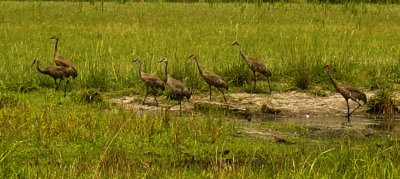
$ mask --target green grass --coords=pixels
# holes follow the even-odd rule
[[[34,85],[47,86],[52,85],[51,80],[39,74],[29,66],[33,58],[42,59],[42,66],[52,66],[53,41],[48,38],[56,34],[60,37],[60,52],[74,63],[79,72],[79,78],[74,83],[75,88],[97,88],[107,91],[120,90],[128,88],[142,89],[137,76],[136,67],[131,61],[138,57],[144,59],[144,71],[162,73],[163,65],[155,63],[164,56],[170,59],[170,71],[174,77],[179,79],[198,89],[208,89],[197,73],[191,73],[196,70],[193,62],[186,59],[190,54],[198,54],[202,68],[221,74],[234,87],[236,71],[247,71],[244,75],[248,82],[252,82],[250,72],[240,59],[236,48],[229,46],[233,42],[238,40],[242,43],[245,53],[262,59],[273,72],[272,83],[280,90],[279,86],[286,83],[289,88],[297,87],[301,89],[327,84],[327,77],[322,69],[323,64],[332,63],[337,71],[336,75],[339,80],[345,81],[361,88],[367,88],[380,80],[394,80],[398,77],[400,53],[398,31],[400,27],[399,7],[395,5],[376,5],[354,4],[347,5],[311,4],[265,4],[261,6],[250,4],[216,4],[212,6],[205,4],[176,4],[144,3],[130,4],[106,3],[102,12],[100,4],[79,3],[37,2],[28,3],[20,2],[1,2],[3,8],[0,12],[0,36],[2,40],[0,57],[4,62],[0,67],[0,85],[4,88],[18,89],[22,86],[30,86]],[[261,88],[266,87],[266,81],[262,77]],[[233,89],[239,91],[247,88]]]
[[[184,117],[167,116],[161,109],[152,114],[142,114],[127,110],[106,102],[89,104],[80,101],[81,94],[74,93],[61,100],[56,92],[46,89],[19,96],[16,106],[2,108],[0,112],[1,125],[0,160],[0,172],[2,178],[15,177],[114,177],[191,177],[195,176],[208,177],[309,177],[313,178],[328,177],[339,177],[352,178],[356,177],[395,178],[399,173],[399,145],[397,136],[388,135],[384,132],[365,137],[363,133],[355,133],[346,129],[336,130],[326,128],[317,131],[313,128],[285,123],[263,123],[261,126],[255,122],[236,121],[233,117],[217,113],[205,115],[189,114]],[[270,138],[252,137],[240,130],[245,126],[261,131],[296,134],[286,138],[296,144],[288,145],[276,143]],[[36,97],[42,94],[42,98]]]
[[[398,136],[389,132],[378,132],[371,136],[346,130],[322,129],[326,132],[318,132],[309,127],[290,124],[264,123],[260,126],[252,122],[242,122],[220,111],[198,113],[194,112],[177,117],[160,109],[151,114],[125,109],[109,102],[108,97],[135,93],[144,94],[143,86],[138,77],[136,65],[131,61],[138,57],[142,58],[144,70],[162,75],[164,65],[156,63],[163,57],[168,57],[171,75],[199,92],[209,90],[196,71],[194,63],[186,58],[191,54],[198,54],[200,65],[205,69],[221,74],[230,84],[230,91],[245,91],[252,87],[251,74],[240,58],[237,49],[229,45],[236,41],[240,41],[246,54],[262,58],[272,72],[272,90],[279,91],[294,89],[307,89],[315,87],[332,88],[321,66],[330,62],[336,70],[335,78],[365,90],[383,81],[395,84],[399,75],[400,48],[399,43],[400,18],[398,5],[344,4],[248,4],[234,3],[230,4],[206,3],[189,4],[181,3],[105,3],[103,9],[100,3],[42,2],[0,2],[0,104],[0,178],[38,177],[45,178],[129,177],[176,178],[180,177],[223,178],[357,178],[396,178],[399,174],[399,151]],[[55,65],[52,58],[54,44],[49,38],[54,35],[60,36],[59,48],[62,54],[73,62],[79,73],[78,78],[71,81],[72,91],[63,99],[62,92],[53,90],[54,84],[51,78],[38,73],[31,65],[33,58],[40,58],[42,67]],[[287,145],[276,143],[272,138],[251,136],[242,130],[247,127],[287,134],[295,144]],[[266,79],[262,78],[257,87],[266,92],[268,85]],[[237,84],[235,75],[243,75],[246,82],[242,85]],[[95,92],[102,96],[96,100],[88,100]]]

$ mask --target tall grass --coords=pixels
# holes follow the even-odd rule
[[[134,58],[140,57],[144,61],[144,71],[162,74],[162,65],[155,63],[163,56],[171,59],[171,74],[197,88],[205,88],[200,76],[194,73],[196,65],[185,58],[191,54],[199,54],[200,64],[203,68],[220,74],[234,85],[235,79],[235,72],[248,70],[238,58],[237,50],[229,45],[233,42],[239,40],[243,46],[245,52],[249,55],[261,58],[273,72],[273,83],[287,83],[291,86],[306,88],[310,85],[325,84],[326,78],[321,77],[323,63],[331,63],[339,69],[340,80],[348,81],[360,87],[368,87],[378,75],[393,79],[397,76],[399,67],[398,62],[400,52],[398,42],[399,15],[397,6],[383,5],[371,5],[283,4],[267,4],[257,7],[247,4],[216,4],[212,7],[202,4],[124,4],[106,3],[102,12],[99,4],[43,2],[24,3],[20,2],[2,2],[0,36],[2,40],[0,57],[4,62],[0,67],[1,84],[4,88],[11,89],[38,84],[51,85],[51,79],[45,78],[29,66],[33,58],[40,58],[43,67],[52,65],[53,42],[48,38],[56,34],[60,37],[59,45],[61,53],[75,64],[79,72],[79,77],[73,84],[79,88],[100,88],[107,91],[118,90],[140,86],[135,67],[131,62]],[[251,75],[244,73],[245,79],[251,81]]]

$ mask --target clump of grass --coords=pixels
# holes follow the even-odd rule
[[[90,68],[89,73],[86,79],[86,83],[84,87],[97,89],[101,91],[107,91],[110,85],[110,78],[109,73],[106,68],[97,69],[95,68]]]
[[[103,100],[101,94],[98,90],[92,89],[82,92],[80,101],[82,102],[91,103],[95,103],[102,102]]]
[[[391,89],[385,88],[381,88],[383,89],[378,90],[376,94],[372,97],[369,99],[368,106],[368,112],[372,114],[390,116],[397,114],[399,110],[395,103],[395,95]]]
[[[8,87],[7,89],[11,91],[19,92],[24,93],[36,91],[39,88],[31,81],[24,81],[20,82],[17,82],[11,83],[6,86]]]
[[[14,95],[5,93],[0,93],[0,109],[4,107],[9,107],[16,106],[18,102],[18,98]]]
[[[314,89],[312,89],[311,88],[310,93],[316,96],[323,97],[327,97],[328,95],[328,94],[325,90],[318,88]]]
[[[300,59],[297,61],[297,65],[295,66],[294,73],[296,74],[294,77],[294,83],[295,87],[296,87],[303,90],[306,89],[308,89],[310,84],[310,68],[309,68],[306,60],[304,59]]]
[[[223,70],[222,76],[226,77],[226,79],[229,83],[234,85],[235,86],[240,87],[245,85],[252,81],[252,76],[251,72],[246,65],[247,64],[241,63],[238,65],[232,65],[228,67],[224,72]]]

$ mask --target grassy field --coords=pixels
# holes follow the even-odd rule
[[[104,7],[99,3],[39,2],[0,2],[0,153],[0,178],[19,177],[69,177],[130,177],[175,178],[180,177],[231,178],[328,178],[395,178],[399,176],[400,152],[398,136],[389,132],[367,133],[358,133],[348,129],[328,129],[316,130],[311,127],[290,124],[261,123],[240,121],[218,110],[190,112],[181,117],[171,115],[160,109],[153,114],[135,113],[107,101],[108,97],[129,94],[144,94],[143,86],[137,75],[137,68],[131,61],[139,57],[144,61],[144,70],[162,75],[163,65],[157,63],[163,56],[170,59],[170,70],[175,78],[180,79],[200,93],[208,89],[196,71],[195,64],[186,58],[191,54],[197,54],[202,68],[221,74],[229,83],[231,91],[248,91],[252,86],[250,72],[239,57],[238,50],[230,45],[235,41],[240,41],[246,53],[263,59],[273,73],[272,86],[275,91],[298,89],[327,89],[331,87],[322,68],[325,63],[331,63],[336,70],[335,77],[363,89],[391,86],[396,90],[400,71],[400,5],[377,5],[348,3],[339,5],[321,4],[214,4],[198,3],[194,4],[174,3],[105,3]],[[79,77],[71,82],[72,90],[64,99],[62,92],[53,90],[54,84],[51,78],[38,73],[35,68],[30,66],[34,58],[40,59],[42,67],[53,65],[54,42],[50,39],[54,34],[60,37],[59,47],[62,54],[73,62],[79,73]],[[252,136],[243,132],[243,128],[255,128],[262,131],[285,134],[294,144],[288,145],[277,143],[272,139]],[[89,104],[84,96],[93,92],[101,92],[102,100]],[[257,87],[267,92],[267,81],[261,81]],[[244,79],[244,85],[237,84],[238,79]]]

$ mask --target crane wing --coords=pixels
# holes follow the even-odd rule
[[[219,76],[211,72],[204,71],[203,73],[203,77],[208,84],[219,88],[223,88],[227,90],[228,90],[228,87],[226,83],[222,78],[222,77]]]
[[[143,82],[147,85],[152,87],[157,88],[164,90],[165,88],[164,81],[161,80],[161,79],[154,75],[149,73],[142,73]]]
[[[250,68],[254,71],[258,72],[266,76],[271,76],[271,72],[270,71],[263,62],[262,62],[257,59],[249,57],[248,60],[248,64]]]
[[[348,90],[351,97],[351,98],[355,98],[352,100],[357,99],[355,100],[360,100],[364,102],[364,104],[367,103],[367,98],[365,94],[357,89],[353,87],[346,86],[347,91]]]

